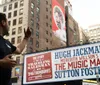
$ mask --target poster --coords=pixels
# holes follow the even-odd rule
[[[18,67],[16,68],[15,69],[15,76],[17,76],[17,78],[20,74],[20,68]]]
[[[52,78],[52,72],[51,59],[51,53],[46,53],[46,54],[34,56],[27,58],[26,60],[27,64],[26,62],[27,69],[26,67],[27,73],[26,72],[27,76],[26,74],[27,78],[27,82],[39,80],[47,79]]]
[[[74,80],[87,79],[96,78],[96,74],[98,74],[100,77],[100,43],[94,43],[96,44],[91,44],[80,46],[67,48],[55,50],[44,52],[30,54],[26,54],[24,58],[24,73],[23,77],[24,77],[23,83],[26,84],[34,84],[39,83],[56,82],[65,81]],[[48,64],[41,66],[43,63],[48,62]],[[30,64],[32,69],[30,71]],[[40,64],[40,67],[39,69],[38,67]],[[37,64],[38,62],[39,64]]]
[[[62,42],[66,42],[66,27],[65,27],[65,10],[64,10],[64,0],[52,0],[52,29],[55,36],[58,37]],[[62,2],[60,3],[60,2]],[[62,4],[61,4],[62,3]]]

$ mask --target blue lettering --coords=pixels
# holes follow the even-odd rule
[[[99,51],[98,46],[95,46],[95,53],[99,53]]]
[[[71,57],[71,50],[67,50],[69,51],[57,52],[55,52],[55,59],[65,58],[70,57]]]
[[[87,48],[84,48],[84,55],[87,55],[88,53]]]
[[[76,56],[80,56],[79,49],[76,49]]]
[[[55,78],[59,78],[57,77],[59,76],[57,70],[55,73]]]
[[[84,55],[83,52],[84,52],[83,48],[80,48],[80,55]]]
[[[94,53],[94,47],[88,47],[89,54]]]
[[[83,75],[84,71],[84,68],[82,68],[81,71],[81,76],[85,76]]]
[[[65,72],[66,74],[66,71],[56,71],[55,74],[55,78],[65,78],[66,76]]]

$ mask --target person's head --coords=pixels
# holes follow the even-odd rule
[[[9,35],[8,30],[9,32],[9,28],[7,19],[5,14],[4,13],[0,13],[0,31],[3,31],[1,32],[3,36],[5,35]]]
[[[56,10],[55,15],[55,19],[57,23],[60,23],[60,18],[58,12]]]
[[[58,11],[55,11],[55,21],[59,29],[61,29],[61,22],[60,18],[59,13]]]

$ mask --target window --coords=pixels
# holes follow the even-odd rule
[[[18,16],[17,15],[17,11],[18,10],[14,11],[14,17]]]
[[[51,14],[52,14],[51,10],[50,13]]]
[[[34,26],[34,22],[31,18],[31,25]]]
[[[16,60],[17,64],[20,64],[20,57],[16,57]]]
[[[31,12],[32,16],[34,16],[34,12],[32,10]]]
[[[9,10],[13,9],[12,8],[12,4],[9,5]]]
[[[51,3],[50,5],[50,9],[52,7]]]
[[[41,12],[40,11],[40,8],[38,6],[37,8],[37,13]]]
[[[48,15],[46,15],[46,19],[48,19]]]
[[[20,35],[17,39],[17,43],[20,43],[21,41],[21,37]]]
[[[36,41],[36,47],[39,48],[39,43],[40,42]]]
[[[48,31],[46,31],[46,34],[48,34]]]
[[[37,13],[37,18],[39,18],[39,13]]]
[[[39,33],[40,32],[36,31],[36,37],[39,38]]]
[[[40,3],[40,0],[37,0],[37,5],[41,4]]]
[[[23,17],[19,18],[19,24],[22,24],[23,18],[21,18]]]
[[[17,22],[15,18],[13,21],[13,26],[16,25]]]
[[[52,44],[52,41],[49,42]]]
[[[23,13],[23,8],[19,10],[19,15],[22,15]]]
[[[47,13],[48,12],[48,8],[46,8]]]
[[[48,47],[46,47],[46,50],[48,50]]]
[[[51,23],[52,21],[52,19],[50,18]]]
[[[37,22],[36,27],[36,29],[39,29],[39,24]]]
[[[48,23],[46,23],[47,28],[48,27]]]
[[[31,30],[32,36],[34,33],[34,31],[32,27]]]
[[[36,18],[37,22],[39,22],[39,17]]]
[[[18,34],[22,33],[22,27],[18,27]]]
[[[50,29],[52,29],[52,26],[50,24]]]
[[[31,7],[33,10],[34,6],[34,3],[31,3]]]
[[[14,5],[14,8],[18,8],[18,3],[17,1]]]
[[[12,35],[15,35],[16,33],[16,28],[13,28],[12,31]]]
[[[30,45],[33,45],[33,38],[30,38]]]
[[[20,7],[24,5],[24,1],[22,0],[20,2]]]
[[[48,39],[46,39],[46,42],[48,42]]]
[[[8,13],[8,18],[11,18],[11,13],[12,12]]]
[[[12,44],[15,44],[15,38],[12,38],[11,41]]]
[[[50,33],[51,38],[52,37],[52,33]]]
[[[7,8],[7,6],[4,6],[3,8],[3,12],[6,12]]]
[[[47,6],[48,5],[48,1],[46,1]]]
[[[8,25],[10,26],[11,25],[11,21],[8,21]]]

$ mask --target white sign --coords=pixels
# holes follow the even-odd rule
[[[98,69],[98,74],[100,74],[100,43],[95,43],[97,44],[92,44],[80,46],[67,48],[55,50],[44,52],[32,54],[26,54],[24,58],[24,71],[23,80],[23,84],[30,84],[43,83],[50,82],[65,81],[74,80],[85,79],[96,78],[96,74]]]

